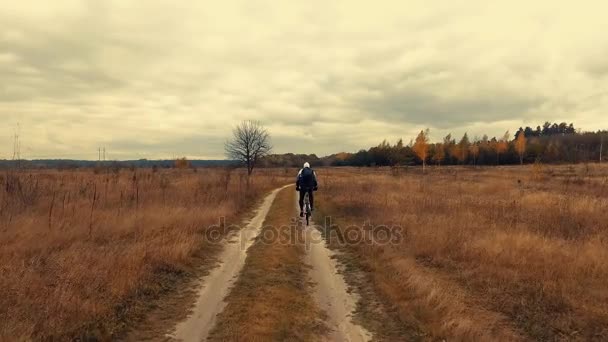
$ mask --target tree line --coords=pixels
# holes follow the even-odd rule
[[[576,129],[573,124],[545,122],[542,126],[519,128],[513,136],[508,130],[503,136],[490,138],[486,135],[472,138],[466,133],[458,139],[450,134],[438,142],[431,142],[429,138],[430,130],[423,130],[406,145],[401,138],[394,145],[385,140],[378,145],[355,153],[340,153],[319,159],[321,163],[328,166],[372,166],[427,165],[502,165],[532,163],[537,161],[545,163],[575,163],[601,160],[606,151],[604,143],[608,143],[608,131],[584,132]]]
[[[460,139],[448,134],[440,142],[431,142],[429,129],[423,130],[407,144],[401,139],[392,144],[385,140],[376,146],[353,153],[343,152],[320,158],[314,154],[269,154],[271,147],[268,133],[259,122],[245,122],[235,128],[232,140],[227,143],[226,148],[228,155],[248,166],[249,174],[257,162],[264,167],[301,167],[304,162],[309,162],[313,165],[336,166],[381,166],[422,165],[424,170],[428,164],[441,165],[503,165],[539,162],[548,163],[574,163],[594,161],[602,161],[602,157],[605,153],[604,142],[608,142],[608,131],[584,132],[575,128],[574,124],[545,122],[542,126],[519,128],[513,135],[508,131],[501,136],[490,138],[486,135],[471,138],[466,132]]]

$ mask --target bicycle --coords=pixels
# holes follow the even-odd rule
[[[309,193],[308,192],[305,194],[304,201],[305,207],[305,211],[306,225],[309,226],[310,218],[312,214],[309,197]]]

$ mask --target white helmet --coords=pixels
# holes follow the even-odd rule
[[[303,166],[303,168],[310,168],[310,164],[307,162],[305,162]]]

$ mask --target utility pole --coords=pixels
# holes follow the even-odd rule
[[[101,147],[98,147],[98,163],[101,162]]]
[[[103,160],[105,163],[106,159],[106,150],[104,146],[103,148]]]

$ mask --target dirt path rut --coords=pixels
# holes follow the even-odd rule
[[[228,293],[230,288],[238,276],[245,262],[247,255],[247,250],[252,244],[254,239],[259,233],[270,208],[278,192],[286,187],[282,187],[270,193],[257,210],[255,216],[248,222],[247,226],[231,237],[218,258],[222,262],[205,277],[200,280],[200,288],[197,300],[192,312],[187,319],[177,324],[173,332],[166,337],[182,341],[204,341],[215,323],[216,315],[222,311],[225,306],[224,299]]]
[[[328,341],[350,341],[354,342],[365,341],[370,341],[372,337],[371,333],[361,326],[356,324],[352,320],[352,314],[355,309],[358,298],[356,294],[348,291],[348,287],[344,279],[338,272],[338,265],[336,260],[332,257],[334,253],[327,247],[323,238],[319,230],[314,225],[312,221],[310,226],[306,227],[306,236],[307,246],[306,263],[311,266],[310,274],[311,280],[315,283],[314,290],[314,297],[320,307],[327,315],[327,324],[332,330],[328,337]]]

